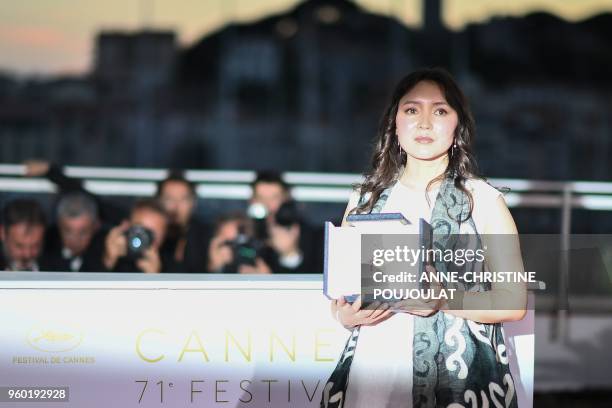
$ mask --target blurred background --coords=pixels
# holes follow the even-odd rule
[[[112,0],[104,1],[41,0],[0,3],[0,199],[3,204],[14,197],[35,196],[52,215],[56,186],[45,179],[24,177],[23,161],[36,158],[54,163],[92,192],[127,207],[137,198],[151,196],[168,169],[185,169],[197,188],[196,216],[209,223],[228,209],[245,210],[256,171],[274,170],[283,174],[304,216],[315,227],[327,220],[340,221],[351,185],[368,166],[372,141],[381,115],[394,84],[407,72],[423,66],[443,66],[453,73],[468,96],[477,122],[476,154],[482,172],[495,186],[511,188],[506,199],[522,233],[573,234],[605,234],[612,230],[612,113],[612,2],[605,0],[517,0],[510,2],[446,0],[209,0]],[[604,378],[612,361],[607,344],[612,333],[611,260],[603,252],[603,273],[595,296],[578,275],[564,280],[586,301],[578,304],[569,316],[552,316],[540,354],[550,359],[536,364],[536,406],[610,406],[612,382]],[[581,327],[586,340],[573,341],[562,327]]]

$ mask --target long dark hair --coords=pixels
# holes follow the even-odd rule
[[[457,145],[449,149],[449,163],[444,173],[429,182],[426,189],[426,196],[432,184],[447,177],[453,178],[455,186],[466,194],[470,202],[470,216],[473,205],[473,198],[470,192],[465,188],[465,181],[469,178],[479,177],[476,163],[472,149],[472,145],[475,134],[475,125],[467,99],[450,73],[440,68],[429,68],[414,71],[400,80],[394,91],[381,121],[375,142],[375,147],[371,162],[371,170],[364,175],[364,181],[354,186],[363,198],[366,193],[370,193],[369,198],[350,212],[367,213],[371,211],[385,189],[392,185],[398,179],[400,169],[407,164],[407,154],[398,146],[396,134],[396,117],[400,99],[421,81],[430,81],[436,83],[440,88],[445,97],[446,101],[456,112],[458,116],[458,123],[455,131],[453,144]]]

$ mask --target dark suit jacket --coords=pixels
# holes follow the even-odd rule
[[[186,243],[183,261],[179,262],[175,260],[174,256],[177,245],[182,236],[175,237],[167,236],[161,250],[162,261],[165,266],[164,272],[187,273],[202,273],[207,272],[208,254],[208,248],[211,237],[211,228],[195,219],[192,219],[189,224],[189,228],[184,235],[186,239]]]
[[[71,272],[70,268],[71,258],[63,258],[61,238],[57,224],[47,230],[45,241],[45,248],[39,262],[41,271],[52,271]],[[104,251],[105,237],[108,231],[101,229],[94,235],[89,246],[82,255],[82,263],[79,272],[98,272],[105,271],[102,261],[102,256]]]

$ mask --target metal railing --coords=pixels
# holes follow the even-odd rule
[[[534,180],[492,178],[487,180],[496,187],[507,187],[510,191],[504,196],[509,207],[553,208],[572,208],[602,211],[612,210],[612,182],[566,181],[567,182]],[[64,170],[66,175],[85,180],[85,187],[95,194],[105,195],[148,196],[155,192],[155,182],[163,179],[169,172],[165,169],[145,169],[66,166]],[[360,174],[337,173],[286,172],[282,176],[290,184],[295,198],[301,201],[328,202],[346,202],[350,191],[350,185],[361,180]],[[255,177],[255,171],[193,170],[188,170],[185,177],[197,184],[198,195],[204,198],[225,199],[247,199],[250,195],[250,183]],[[26,166],[15,164],[0,164],[0,191],[53,193],[55,189],[53,184],[41,178],[24,178]],[[566,229],[563,225],[571,219],[562,219],[562,231]]]

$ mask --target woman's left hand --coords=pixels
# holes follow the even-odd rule
[[[429,317],[445,307],[447,303],[445,299],[438,299],[440,292],[443,288],[439,282],[431,282],[431,287],[429,288],[434,290],[432,298],[427,300],[419,299],[407,299],[394,303],[393,311],[397,311],[404,312],[423,317]],[[436,269],[432,266],[429,265],[425,268],[432,278],[436,275]]]
[[[439,300],[426,300],[428,301],[417,299],[407,299],[394,304],[393,310],[397,312],[404,312],[423,317],[427,317],[432,315],[438,312],[443,306],[443,302]]]

